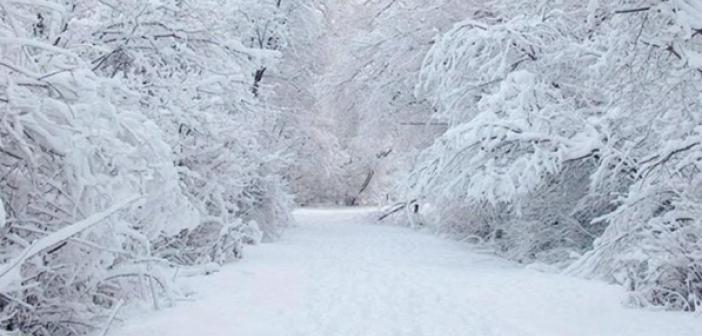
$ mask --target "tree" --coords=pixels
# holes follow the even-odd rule
[[[432,45],[434,36],[438,31],[449,28],[453,23],[462,19],[464,14],[475,10],[476,4],[470,1],[441,0],[435,2],[382,0],[358,2],[329,2],[329,32],[325,35],[328,46],[324,75],[321,79],[320,111],[329,119],[337,121],[330,126],[332,133],[337,135],[350,158],[344,168],[346,185],[342,187],[344,198],[362,203],[380,203],[399,197],[393,190],[395,182],[408,172],[418,151],[430,145],[434,138],[442,133],[446,126],[444,120],[432,120],[433,108],[427,100],[415,97],[414,88],[424,55]],[[374,176],[362,194],[358,195],[367,177]]]
[[[0,194],[6,211],[0,233],[0,330],[40,335],[78,335],[101,327],[98,318],[119,307],[123,300],[149,299],[157,308],[179,294],[168,285],[175,268],[212,262],[221,263],[240,256],[243,244],[275,238],[290,221],[289,209],[290,199],[280,172],[288,159],[265,146],[274,133],[267,127],[277,112],[267,108],[252,94],[249,74],[264,60],[272,63],[281,56],[278,52],[248,48],[229,24],[235,13],[219,11],[224,1],[138,0],[115,2],[83,0],[79,1],[11,1],[0,4],[0,175]]]
[[[449,121],[450,129],[422,154],[409,182],[407,198],[425,201],[428,221],[460,237],[473,237],[493,243],[503,254],[521,261],[548,261],[565,267],[577,259],[569,271],[626,283],[639,304],[650,304],[689,310],[699,310],[699,267],[697,235],[700,227],[691,205],[696,201],[698,168],[693,158],[697,144],[699,119],[689,112],[698,109],[699,69],[696,59],[700,44],[695,38],[701,6],[697,1],[588,2],[545,2],[537,4],[496,1],[487,6],[488,11],[457,24],[436,43],[425,59],[417,94],[431,101],[437,108],[439,117]],[[593,249],[579,260],[578,254]],[[623,274],[611,276],[619,268]]]

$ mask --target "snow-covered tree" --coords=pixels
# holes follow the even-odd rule
[[[401,178],[410,168],[417,151],[429,145],[433,139],[444,131],[446,126],[443,121],[432,119],[433,109],[427,100],[414,97],[414,88],[424,55],[431,46],[437,32],[448,29],[452,24],[475,10],[475,2],[447,0],[429,2],[412,0],[375,0],[362,2],[329,1],[329,30],[326,36],[329,45],[326,51],[325,75],[321,77],[322,88],[319,99],[322,114],[333,120],[332,133],[339,136],[349,159],[343,167],[345,184],[342,193],[349,203],[382,203],[397,196],[392,190],[395,181]]]
[[[682,1],[545,2],[535,3],[495,1],[485,5],[487,10],[458,24],[439,39],[425,59],[416,95],[429,99],[436,107],[438,117],[449,122],[451,128],[422,154],[408,185],[408,198],[426,202],[425,220],[461,237],[490,241],[504,254],[522,261],[572,262],[583,252],[595,248],[572,266],[571,270],[628,284],[640,304],[662,305],[676,309],[699,310],[699,224],[693,211],[698,191],[696,155],[699,121],[693,111],[699,110],[699,21],[702,5],[697,1]]]
[[[230,12],[219,10],[239,1],[73,1],[7,1],[0,4],[0,196],[4,203],[0,233],[0,330],[39,335],[75,335],[102,328],[101,319],[126,301],[141,297],[158,306],[177,293],[168,285],[175,267],[222,261],[241,256],[242,244],[275,238],[291,220],[288,208],[290,200],[281,172],[288,163],[285,156],[266,145],[275,134],[269,126],[278,112],[261,104],[253,92],[251,76],[262,62],[275,63],[281,56],[279,51],[247,47],[241,34],[229,23],[240,15],[238,6]]]

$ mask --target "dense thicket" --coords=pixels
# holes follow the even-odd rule
[[[566,267],[570,273],[604,278],[627,286],[635,303],[692,311],[702,310],[702,160],[700,111],[702,107],[702,4],[699,0],[543,1],[495,1],[485,3],[438,37],[424,60],[416,92],[418,99],[428,99],[437,110],[436,117],[449,124],[449,130],[419,156],[406,189],[408,199],[417,199],[422,205],[424,222],[459,238],[489,242],[499,253],[523,262],[546,262]]]
[[[444,122],[434,122],[432,104],[426,99],[416,97],[413,93],[424,56],[431,46],[434,34],[448,29],[474,7],[473,1],[458,0],[418,1],[367,0],[359,1],[326,1],[333,10],[328,15],[330,22],[326,36],[327,44],[324,59],[325,70],[320,78],[319,103],[322,115],[334,122],[326,127],[339,138],[341,147],[346,156],[338,176],[343,182],[335,186],[336,192],[333,196],[350,204],[368,203],[372,204],[383,203],[400,196],[393,192],[394,183],[406,176],[418,151],[426,147],[447,128]]]
[[[628,287],[634,304],[692,311],[702,311],[702,119],[702,0],[531,1],[399,0],[332,1],[270,0],[5,0],[0,2],[0,332],[64,336],[99,331],[124,302],[142,300],[161,306],[179,298],[170,281],[193,268],[241,257],[243,245],[276,238],[291,221],[288,208],[296,195],[298,203],[383,203],[397,198],[412,204],[404,209],[413,225],[427,225],[459,239],[484,242],[506,257],[526,263],[548,263],[575,275],[604,278]]]
[[[294,139],[282,136],[288,114],[275,100],[277,88],[267,76],[278,69],[299,40],[295,40],[303,6],[291,1],[221,0],[140,0],[118,1],[88,0],[9,0],[0,2],[0,242],[0,333],[13,332],[29,335],[74,335],[103,329],[104,318],[126,301],[145,299],[157,306],[170,303],[179,294],[168,284],[187,266],[221,262],[241,256],[242,245],[276,237],[289,222],[290,197],[284,180],[296,152],[286,152]]]

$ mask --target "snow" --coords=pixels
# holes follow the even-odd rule
[[[539,272],[470,250],[466,245],[405,228],[377,225],[368,217],[369,209],[346,209],[326,210],[308,209],[295,212],[299,226],[289,231],[282,241],[249,248],[244,259],[211,276],[180,279],[180,285],[190,287],[197,293],[195,301],[178,303],[175,307],[144,315],[132,315],[120,327],[109,332],[110,336],[186,336],[197,335],[220,336],[316,336],[429,335],[514,336],[526,335],[543,336],[593,336],[702,335],[702,318],[692,314],[627,309],[621,303],[625,295],[622,288],[598,282]]]

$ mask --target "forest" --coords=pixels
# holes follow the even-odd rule
[[[638,309],[700,313],[702,301],[702,0],[488,0],[0,0],[0,335],[65,336],[104,335],[122,306],[143,302],[155,310],[181,304],[177,274],[204,274],[247,257],[247,250],[260,243],[275,245],[295,223],[293,209],[303,206],[373,206],[380,225],[404,226],[459,241],[520,265],[621,286],[628,292],[625,304]]]

